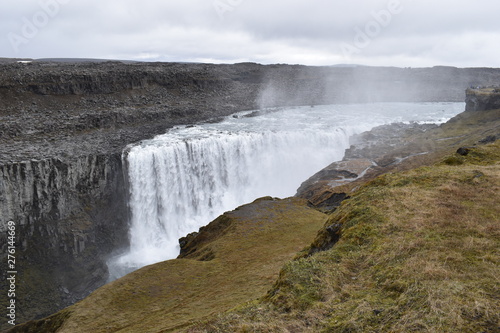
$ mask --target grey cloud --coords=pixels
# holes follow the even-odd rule
[[[172,61],[204,61],[223,62],[252,61],[269,63],[288,62],[321,65],[350,62],[372,65],[425,66],[450,64],[460,66],[500,66],[500,61],[490,55],[496,53],[500,32],[496,16],[500,9],[500,2],[486,0],[477,2],[443,0],[438,2],[426,0],[362,0],[354,2],[323,0],[270,1],[258,0],[211,0],[169,1],[151,0],[135,1],[127,0],[89,1],[63,0],[68,2],[34,37],[27,38],[27,43],[19,44],[17,54],[7,36],[11,31],[22,37],[22,25],[42,8],[38,2],[12,2],[5,4],[0,16],[0,57],[95,57]],[[377,24],[374,14],[384,12],[394,3],[399,4],[399,12],[391,15],[389,24]],[[358,51],[346,57],[341,46],[352,45]],[[359,34],[370,28],[367,43]],[[62,0],[39,0],[44,3]]]

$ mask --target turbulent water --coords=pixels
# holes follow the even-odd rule
[[[431,123],[441,123],[464,110],[464,103],[378,103],[371,104],[301,107],[255,112],[244,112],[228,117],[223,122],[176,127],[166,133],[127,149],[124,153],[128,168],[131,219],[130,224],[130,249],[125,253],[112,259],[109,263],[111,278],[116,278],[145,265],[176,257],[179,251],[178,239],[206,224],[222,213],[262,196],[284,197],[294,195],[301,182],[333,161],[342,159],[345,150],[349,145],[349,136],[383,124],[413,121]]]

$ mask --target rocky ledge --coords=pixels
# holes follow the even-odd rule
[[[495,109],[500,109],[500,87],[495,87],[483,88],[479,87],[477,88],[471,88],[467,89],[466,94],[466,111],[481,111]]]
[[[350,138],[351,146],[346,152],[342,161],[332,163],[302,183],[297,191],[296,196],[309,200],[311,205],[326,212],[331,212],[349,195],[342,191],[347,187],[351,187],[355,184],[398,165],[405,160],[414,156],[422,155],[428,153],[424,148],[407,139],[414,136],[420,136],[430,130],[438,127],[437,125],[412,123],[408,124],[400,123],[395,124],[383,125]]]

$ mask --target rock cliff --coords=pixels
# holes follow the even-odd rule
[[[105,283],[107,279],[107,267],[104,260],[112,251],[126,243],[126,229],[127,213],[125,184],[122,175],[122,166],[119,153],[112,155],[89,155],[62,160],[57,158],[25,161],[0,165],[0,214],[2,218],[2,253],[6,253],[5,225],[8,220],[16,223],[17,299],[23,310],[19,315],[20,320],[45,316],[86,296],[91,291]],[[2,270],[2,280],[5,281],[7,270]],[[1,298],[4,306],[5,298]]]
[[[228,65],[162,63],[81,62],[75,63],[35,62],[29,63],[1,62],[0,67],[0,219],[2,255],[6,253],[5,224],[12,219],[17,225],[17,253],[19,277],[18,303],[23,304],[23,311],[18,313],[18,323],[29,319],[42,317],[81,298],[107,280],[105,260],[113,251],[127,245],[127,193],[121,157],[122,150],[128,145],[161,133],[173,125],[214,119],[238,111],[270,106],[383,101],[461,101],[464,88],[473,85],[491,85],[500,79],[500,71],[495,69],[462,69],[443,67],[420,69],[376,68],[367,67],[347,68],[276,65],[265,66],[251,63]],[[5,276],[2,276],[2,295],[6,291]],[[2,256],[2,266],[7,263]]]
[[[481,111],[495,109],[500,109],[500,88],[471,88],[467,89],[466,94],[466,111]]]

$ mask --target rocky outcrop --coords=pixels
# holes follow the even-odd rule
[[[412,123],[408,124],[400,123],[378,126],[370,131],[361,133],[350,138],[351,146],[346,150],[342,161],[333,163],[318,172],[303,182],[297,191],[296,196],[307,199],[313,207],[326,212],[332,212],[344,200],[349,197],[349,193],[356,184],[396,166],[408,158],[426,153],[426,148],[411,142],[411,137],[420,135],[438,127],[437,125]]]
[[[482,111],[496,109],[500,109],[500,88],[479,88],[475,89],[470,87],[466,92],[466,111]]]
[[[121,178],[121,162],[116,160],[117,156],[98,156],[93,155],[73,159],[63,160],[58,159],[32,160],[9,164],[0,165],[0,174],[2,181],[0,190],[2,194],[0,204],[0,213],[4,219],[14,220],[21,225],[29,225],[40,219],[46,219],[61,220],[66,219],[76,212],[82,204],[70,199],[71,194],[83,195],[88,196],[87,200],[100,200],[107,187],[117,187],[117,178]]]

